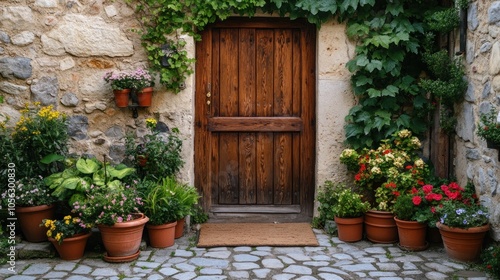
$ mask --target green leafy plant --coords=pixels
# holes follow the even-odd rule
[[[52,195],[61,201],[68,201],[70,207],[76,199],[77,200],[82,198],[87,191],[93,186],[100,187],[117,188],[121,185],[124,178],[134,173],[135,169],[122,165],[113,166],[106,162],[102,162],[94,158],[80,158],[75,161],[69,161],[67,167],[64,171],[52,174],[44,179],[46,185],[52,189]]]
[[[317,196],[317,200],[319,203],[318,208],[319,216],[317,222],[318,227],[323,227],[327,220],[334,221],[334,213],[332,209],[338,202],[338,198],[335,194],[339,192],[345,188],[345,184],[326,180],[323,185],[319,187]]]
[[[482,252],[480,256],[481,262],[481,264],[486,272],[496,279],[500,279],[500,246],[497,244],[493,244],[489,246],[483,251]]]
[[[202,224],[208,221],[209,220],[209,216],[199,204],[197,204],[192,208],[192,212],[190,216],[190,220],[192,224]]]
[[[177,187],[173,186],[179,184],[174,178],[166,177],[157,182],[150,182],[145,189],[144,200],[143,198],[144,206],[143,204],[144,213],[149,219],[149,224],[158,225],[174,222],[183,217],[182,209],[179,204],[178,198],[172,190]]]
[[[491,141],[491,142],[496,144],[500,144],[500,123],[497,122],[497,117],[498,113],[495,109],[491,109],[489,112],[480,116],[480,122],[478,125],[477,135],[483,139],[487,141]]]
[[[157,121],[151,118],[146,120],[146,125],[150,132],[144,136],[144,141],[137,144],[133,136],[129,133],[126,139],[126,155],[132,160],[144,179],[149,180],[156,181],[162,178],[176,175],[184,163],[181,152],[182,150],[182,141],[179,136],[179,129],[173,128],[165,139],[165,135],[161,133],[157,128]]]
[[[47,230],[47,236],[55,239],[60,245],[64,240],[64,238],[73,236],[77,234],[89,232],[92,226],[91,224],[86,224],[78,217],[72,217],[71,215],[67,215],[60,220],[56,220],[44,219],[40,226],[44,226]]]
[[[362,200],[362,196],[354,192],[350,189],[345,189],[336,194],[337,198],[337,203],[333,207],[332,211],[334,216],[342,218],[353,218],[362,216],[370,208],[370,204],[367,202]]]

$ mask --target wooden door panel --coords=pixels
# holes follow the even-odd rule
[[[203,55],[203,59],[197,58],[195,133],[195,184],[201,183],[200,189],[205,198],[202,202],[206,210],[229,206],[238,206],[237,212],[245,211],[245,205],[249,212],[259,211],[254,206],[263,206],[267,210],[280,206],[299,206],[293,208],[294,214],[298,208],[303,214],[312,215],[314,184],[314,129],[315,103],[314,73],[314,27],[301,21],[290,21],[277,19],[239,20],[230,19],[226,23],[217,23],[206,29],[202,35],[203,41],[197,44],[197,52]],[[199,172],[206,172],[207,179],[203,179]]]

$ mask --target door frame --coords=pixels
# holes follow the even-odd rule
[[[311,170],[310,174],[303,174],[305,181],[310,182],[310,186],[301,186],[300,193],[300,214],[305,216],[312,217],[314,210],[314,206],[316,159],[316,75],[317,68],[316,61],[316,27],[303,19],[292,20],[285,18],[268,17],[264,18],[243,18],[233,17],[207,26],[201,34],[203,42],[212,42],[211,29],[228,27],[243,28],[255,28],[272,26],[276,28],[299,28],[304,36],[301,36],[301,56],[303,60],[301,88],[302,92],[310,92],[309,108],[301,114],[305,121],[304,128],[305,137],[311,137],[311,157],[307,157],[302,163],[303,166],[310,166]],[[211,44],[196,42],[195,82],[195,109],[194,156],[194,173],[195,185],[201,195],[200,204],[205,211],[209,212],[212,205],[211,174],[207,174],[206,170],[211,170],[210,166],[211,162],[209,149],[211,141],[207,118],[210,113],[209,108],[205,103],[206,93],[211,90],[209,85],[212,80],[211,66],[212,62]],[[208,147],[203,150],[203,146]]]

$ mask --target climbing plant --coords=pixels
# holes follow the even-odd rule
[[[162,46],[181,41],[179,34],[188,34],[199,40],[199,33],[206,25],[233,15],[254,16],[256,12],[274,13],[294,19],[305,18],[319,28],[323,22],[333,18],[347,23],[347,35],[356,42],[356,56],[348,62],[347,66],[352,75],[353,90],[358,99],[358,104],[353,107],[346,118],[346,143],[354,148],[374,146],[397,130],[408,128],[418,135],[428,129],[428,112],[433,108],[428,92],[419,85],[419,77],[427,66],[422,59],[423,49],[422,44],[431,25],[442,24],[433,19],[447,17],[455,21],[456,17],[433,0],[283,0],[128,0],[131,4],[135,4],[143,25],[142,41],[148,52],[148,58],[155,69],[161,73],[161,83],[178,93],[178,87],[192,71],[191,67],[193,60],[182,52],[182,43],[176,46],[177,57],[169,57],[170,68],[162,66],[161,60],[164,53]]]

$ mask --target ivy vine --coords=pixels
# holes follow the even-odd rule
[[[423,59],[423,42],[429,32],[436,33],[437,27],[455,28],[457,22],[454,8],[445,9],[433,0],[322,0],[211,0],[126,0],[136,5],[143,26],[142,41],[148,53],[148,58],[156,71],[160,72],[161,78],[160,82],[168,88],[178,92],[178,87],[192,71],[193,58],[189,58],[182,50],[182,43],[178,43],[175,48],[178,55],[169,58],[170,68],[161,65],[162,46],[182,41],[175,37],[180,33],[188,34],[199,40],[201,31],[205,26],[218,20],[223,20],[232,15],[253,16],[258,11],[274,13],[294,19],[306,18],[320,29],[321,24],[332,18],[347,22],[347,36],[357,42],[356,56],[346,64],[350,72],[353,90],[358,99],[358,104],[353,107],[346,118],[346,143],[353,148],[374,146],[397,130],[408,128],[418,135],[428,130],[429,111],[433,109],[432,101],[428,93],[419,82],[422,71],[427,71],[428,66]],[[467,0],[459,0],[461,6],[467,6]]]

